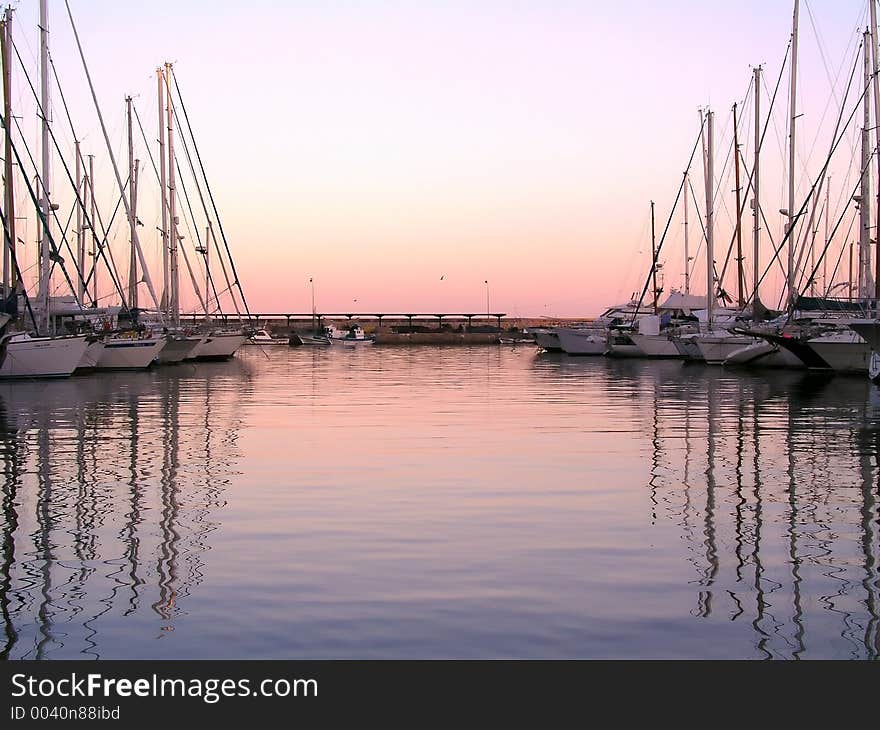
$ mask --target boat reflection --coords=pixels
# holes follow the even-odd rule
[[[173,632],[176,617],[187,614],[186,599],[204,578],[203,553],[210,548],[209,537],[220,525],[218,513],[224,506],[224,493],[239,457],[236,438],[240,425],[241,372],[230,373],[228,364],[190,368],[183,365],[173,377],[148,372],[81,378],[38,384],[19,382],[0,385],[0,444],[4,473],[0,602],[4,631],[1,658],[100,657],[105,640],[119,641],[124,621],[145,621],[144,608],[151,609],[156,637]],[[237,387],[227,387],[230,376]]]

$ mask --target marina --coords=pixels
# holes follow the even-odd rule
[[[6,478],[2,520],[6,552],[0,571],[5,658],[249,658],[688,657],[877,659],[880,655],[877,584],[880,395],[866,378],[838,378],[803,372],[738,373],[680,362],[565,357],[518,347],[360,348],[247,348],[230,361],[52,381],[0,384],[0,445]]]
[[[246,23],[182,3],[188,20],[138,19],[120,4],[131,49],[110,46],[99,10],[71,0],[41,0],[1,9],[3,176],[0,305],[0,615],[2,660],[137,659],[880,659],[880,49],[876,1],[832,13],[792,0],[744,44],[721,42],[731,8],[714,8],[706,48],[682,44],[687,17],[646,19],[657,8],[644,6],[631,44],[641,50],[611,73],[599,40],[631,32],[623,12],[598,19],[594,5],[505,11],[510,28],[483,10],[373,8],[396,33],[382,37],[362,10],[254,3]],[[469,60],[463,68],[433,55],[442,46]],[[675,64],[706,74],[689,86]],[[225,27],[221,48],[199,45]]]

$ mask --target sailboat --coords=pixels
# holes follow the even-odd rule
[[[71,375],[80,363],[88,344],[85,335],[54,336],[34,331],[10,331],[0,336],[0,378],[22,378],[63,377]],[[12,262],[12,267],[4,266],[4,300],[8,299],[8,294],[16,289],[21,277],[15,254],[14,232],[15,208],[12,167],[13,154],[18,157],[17,150],[13,150],[10,121],[11,117],[11,10],[7,9],[2,26],[2,38],[4,105],[3,121],[5,141],[5,213],[3,217],[4,239],[4,260]],[[49,132],[47,114],[42,114],[42,183],[43,195],[39,205],[42,224],[39,267],[39,290],[38,294],[40,318],[48,331],[51,318],[49,307],[49,294],[51,269],[50,252],[54,247],[49,229],[50,198],[49,193]],[[46,0],[40,0],[41,36],[41,74],[48,76],[48,17]],[[48,108],[48,84],[43,84],[43,109]],[[35,329],[38,325],[29,301],[28,306]],[[13,326],[8,315],[1,331]],[[11,280],[12,276],[16,276],[16,285]]]

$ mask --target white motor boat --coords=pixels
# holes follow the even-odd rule
[[[338,329],[334,326],[330,326],[325,329],[332,345],[336,345],[352,347],[353,346],[372,345],[374,342],[374,337],[366,335],[363,329],[360,325],[355,324],[350,327],[347,333]]]
[[[300,346],[327,346],[331,345],[331,339],[325,334],[317,334],[299,333],[293,332],[288,339],[288,344],[293,347]]]
[[[20,332],[3,335],[0,339],[0,378],[21,378],[66,377],[71,375],[79,365],[88,346],[88,341],[86,335],[52,337]]]
[[[149,368],[157,358],[166,344],[165,336],[137,336],[115,335],[106,338],[97,363],[97,370],[140,370]]]
[[[265,329],[258,329],[252,337],[246,340],[244,344],[251,345],[268,345],[273,346],[278,345],[289,346],[289,338],[284,338],[274,337]]]

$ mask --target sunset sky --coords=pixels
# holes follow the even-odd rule
[[[772,92],[791,32],[792,2],[671,0],[667,2],[306,2],[158,0],[147,5],[104,0],[70,1],[119,161],[124,166],[124,95],[132,93],[151,142],[156,137],[156,65],[172,60],[252,311],[305,311],[310,309],[309,277],[313,277],[320,311],[484,311],[488,279],[492,310],[520,316],[592,316],[640,289],[650,260],[649,200],[656,201],[659,238],[699,128],[698,108],[710,105],[716,112],[716,173],[730,141],[730,105],[745,96],[754,64],[765,64],[765,82]],[[827,151],[825,139],[837,113],[830,78],[846,83],[867,5],[851,0],[801,2],[799,191],[806,192],[804,165],[814,176]],[[52,53],[85,154],[96,154],[105,218],[115,205],[109,162],[91,104],[63,1],[49,0]],[[788,79],[783,77],[776,114],[766,141],[762,204],[777,237],[786,196],[783,178]],[[16,3],[15,41],[35,83],[38,52],[37,1]],[[157,185],[147,176],[142,180],[143,244],[157,261]],[[666,288],[681,285],[681,226],[676,216],[664,260]],[[39,127],[20,68],[15,81],[15,96],[25,135],[34,140]],[[52,101],[59,140],[72,151],[72,141],[57,94]],[[832,210],[843,212],[849,199],[841,184],[832,179]],[[717,238],[726,252],[731,230],[730,217],[719,213]],[[745,153],[751,154],[751,101],[743,121]],[[848,169],[857,131],[842,148],[840,170]],[[692,168],[697,196],[702,194],[702,163],[698,155]],[[695,286],[705,287],[705,265],[696,265]],[[733,182],[719,181],[733,211]],[[776,292],[782,277],[773,275],[767,283]],[[115,244],[124,258],[125,230]]]

